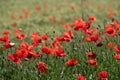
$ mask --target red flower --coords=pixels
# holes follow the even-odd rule
[[[109,75],[110,74],[106,71],[102,71],[98,73],[98,78],[103,80],[107,80],[107,79]]]
[[[43,52],[47,54],[51,54],[50,55],[54,54],[54,50],[53,49],[46,46],[45,45],[42,49],[42,53]]]
[[[114,57],[116,60],[120,60],[120,54],[115,54]]]
[[[38,71],[43,74],[46,74],[48,70],[48,66],[43,62],[38,62]]]
[[[114,42],[110,42],[109,41],[108,46],[110,49],[116,46],[116,43]]]
[[[116,46],[114,49],[115,52],[120,52],[120,46]]]
[[[78,76],[78,80],[86,80],[86,78],[84,76],[80,75]]]
[[[18,64],[21,64],[22,62],[19,57],[15,54],[10,54],[8,58],[9,59],[14,62]]]
[[[78,60],[76,59],[70,59],[72,60],[68,60],[66,63],[68,67],[69,66],[70,68],[70,66],[74,66],[78,64]]]
[[[24,13],[27,15],[31,14],[30,13],[30,11],[26,9],[25,11],[24,9]]]
[[[32,57],[29,53],[27,49],[20,49],[19,51],[18,49],[16,53],[19,58],[31,58]]]
[[[106,35],[107,34],[110,36],[115,36],[116,34],[116,32],[114,28],[113,29],[111,25],[107,25],[106,31]]]
[[[65,33],[62,38],[63,41],[70,42],[73,37],[74,39],[74,35],[72,31],[69,31]]]
[[[43,34],[45,35],[42,35],[42,40],[47,40],[48,39],[48,35],[47,34]]]
[[[98,65],[97,61],[93,60],[89,60],[89,64],[92,66],[94,66],[98,67]]]
[[[95,17],[93,16],[89,16],[89,20],[92,22],[96,22],[97,21]]]
[[[33,32],[31,37],[33,38],[33,43],[31,43],[35,46],[39,46],[39,45],[41,42],[41,38],[37,32]]]
[[[69,7],[73,10],[75,10],[77,8],[74,6]]]
[[[0,41],[6,44],[8,44],[10,42],[10,38],[7,36],[1,36],[0,39]]]
[[[88,52],[87,55],[87,57],[94,59],[96,58],[96,54],[93,52]]]
[[[4,46],[6,49],[11,48],[15,46],[15,43],[9,42],[11,43],[8,43],[4,44]]]
[[[22,29],[18,29],[13,32],[16,34],[22,34]]]
[[[26,38],[26,35],[24,34],[19,34],[21,35],[16,36],[17,39],[22,40]]]
[[[91,40],[95,42],[99,40],[99,36],[97,35],[93,35],[92,37],[91,35]]]
[[[86,22],[84,22],[81,18],[77,20],[76,20],[74,24],[74,30],[78,31],[81,30],[85,25],[86,27]]]
[[[38,52],[31,52],[29,53],[33,56],[31,57],[41,57],[42,55],[42,53]]]
[[[16,27],[17,25],[17,23],[15,22],[11,24],[13,25],[11,26]]]
[[[64,57],[68,55],[66,54],[65,54],[63,49],[59,48],[55,50],[57,56],[62,57]]]
[[[8,35],[11,33],[7,30],[5,30],[4,29],[3,34]]]
[[[67,30],[69,30],[69,24],[67,23],[62,26]]]
[[[98,47],[100,47],[104,44],[102,42],[98,42],[96,45]]]
[[[54,46],[55,50],[56,49],[63,46],[62,45],[60,42],[61,41],[56,40],[51,44]]]
[[[86,42],[91,42],[92,41],[90,37],[86,37],[85,41],[86,39]]]
[[[36,7],[37,12],[38,11],[41,11],[41,8],[40,7]]]
[[[24,18],[23,14],[20,14],[19,17],[19,19],[23,19]]]

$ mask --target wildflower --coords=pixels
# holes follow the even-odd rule
[[[116,46],[116,43],[114,42],[109,42],[108,44],[108,48],[110,48],[110,49]]]
[[[115,36],[116,34],[116,32],[114,28],[112,27],[110,26],[112,25],[107,25],[106,31],[106,35],[107,34],[110,36]]]
[[[47,54],[51,54],[50,55],[54,54],[54,50],[53,49],[46,46],[45,45],[42,49],[42,53],[43,52]]]
[[[11,26],[16,27],[17,25],[17,23],[15,22],[11,24],[13,25]]]
[[[102,42],[98,42],[96,45],[98,47],[100,47],[104,44]]]
[[[93,16],[89,16],[89,20],[92,22],[96,22],[97,21],[95,17]]]
[[[92,59],[90,60],[89,61],[90,66],[94,66],[98,67],[98,62],[95,60]]]
[[[102,71],[98,73],[98,79],[107,80],[109,75],[110,74],[106,71]]]
[[[86,80],[86,78],[84,76],[80,75],[78,76],[78,80]]]
[[[20,34],[16,36],[17,39],[22,40],[26,38],[26,35],[24,34]]]
[[[43,34],[45,35],[42,35],[42,40],[47,40],[48,39],[48,35],[47,34]]]
[[[19,57],[15,54],[11,54],[8,56],[8,60],[9,59],[14,62],[18,64],[21,64],[22,62]]]
[[[78,60],[76,59],[70,59],[72,60],[68,60],[66,63],[68,67],[69,66],[70,68],[70,66],[74,66],[78,64]]]
[[[96,54],[93,52],[88,52],[87,54],[87,58],[88,57],[92,59],[95,59],[96,58]]]
[[[120,52],[120,46],[116,46],[115,48],[114,46],[114,51],[116,52]]]
[[[75,10],[77,8],[74,6],[69,7],[73,10]]]
[[[4,29],[3,34],[8,35],[11,33],[7,30],[5,30]]]
[[[7,44],[10,42],[10,38],[7,36],[1,36],[0,38],[0,42],[4,42],[2,43]]]
[[[68,55],[66,54],[65,54],[64,50],[60,48],[59,48],[55,50],[57,56],[62,57],[64,57]]]
[[[40,7],[36,7],[37,12],[38,11],[41,11],[41,8]]]
[[[120,54],[115,54],[114,57],[116,60],[120,60]]]
[[[98,35],[94,35],[90,37],[92,41],[97,42],[99,40],[99,36]]]
[[[48,65],[47,65],[43,62],[38,62],[38,67],[37,67],[39,72],[42,74],[46,74],[48,70]]]

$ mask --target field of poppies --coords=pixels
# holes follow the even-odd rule
[[[0,80],[120,80],[120,0],[1,0],[0,3]]]

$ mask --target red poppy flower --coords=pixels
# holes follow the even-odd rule
[[[48,39],[48,35],[46,34],[45,34],[41,36],[42,38],[42,40],[47,40]]]
[[[19,48],[22,49],[27,49],[29,45],[27,42],[23,42],[25,43],[21,43]]]
[[[116,46],[116,43],[114,42],[109,42],[108,44],[108,48],[110,48],[110,49]]]
[[[16,34],[22,34],[22,29],[18,29],[13,32]]]
[[[48,66],[43,62],[38,62],[38,71],[42,74],[46,74],[48,70]]]
[[[116,33],[115,29],[110,26],[112,25],[107,25],[106,31],[106,35],[107,34],[110,36],[115,36],[116,34]]]
[[[112,12],[108,14],[108,18],[111,19],[117,15],[117,13],[116,12]]]
[[[80,19],[76,20],[74,24],[74,30],[78,31],[81,30],[85,25],[86,27],[86,22],[83,21],[81,17]]]
[[[33,57],[41,57],[42,55],[42,53],[38,52],[29,52],[32,56]]]
[[[69,30],[69,24],[67,23],[62,26],[67,30]]]
[[[96,54],[93,52],[88,52],[87,54],[87,58],[88,57],[92,59],[95,59],[96,58]]]
[[[68,55],[66,54],[65,54],[64,50],[60,48],[59,48],[55,50],[57,56],[62,57],[64,57]]]
[[[96,22],[97,21],[95,17],[93,16],[89,16],[89,20],[92,22]]]
[[[116,60],[120,60],[120,54],[115,54],[114,57]]]
[[[102,71],[98,73],[98,78],[103,80],[107,80],[107,79],[109,75],[110,74],[106,71]]]
[[[90,37],[86,37],[85,41],[86,39],[86,42],[91,42],[92,41]]]
[[[95,42],[97,42],[99,40],[99,36],[97,35],[93,35],[92,37],[91,35],[91,40]]]
[[[42,49],[42,53],[43,52],[47,54],[51,54],[50,55],[54,54],[54,50],[53,49],[46,46],[45,45]]]
[[[24,18],[23,14],[20,14],[19,17],[19,19],[23,19]]]
[[[114,46],[114,51],[116,52],[120,52],[120,46],[116,46],[115,48]]]
[[[4,44],[8,44],[10,42],[10,38],[7,36],[1,36],[0,39],[0,41],[4,43]]]
[[[5,30],[4,29],[3,34],[8,35],[11,33],[7,30]]]
[[[95,45],[98,47],[104,46],[103,45],[103,43],[101,42],[99,42]]]
[[[119,30],[120,29],[120,25],[116,22],[113,22],[112,24],[115,30]]]
[[[16,53],[19,58],[31,58],[32,57],[29,53],[27,49],[20,49],[19,51],[18,49]]]
[[[68,60],[66,63],[68,67],[69,66],[70,68],[70,66],[74,66],[78,64],[78,60],[76,59],[70,59],[72,60]]]
[[[29,13],[31,12],[27,9],[23,11],[25,12],[24,13],[27,15],[31,14]]]
[[[11,24],[13,25],[11,26],[16,27],[17,25],[17,23],[15,22]]]
[[[77,8],[74,6],[69,7],[73,10],[75,10]]]
[[[54,41],[53,41],[52,45],[53,45],[55,49],[57,49],[63,46],[62,45],[60,42],[61,41],[56,40]]]
[[[92,59],[90,61],[89,59],[89,63],[91,66],[95,66],[98,67],[98,65],[97,61],[96,61]]]
[[[22,40],[26,38],[26,35],[24,34],[19,34],[21,35],[17,35],[16,38],[20,40]]]
[[[37,12],[38,11],[41,11],[41,8],[40,7],[36,7]]]
[[[72,31],[69,31],[65,33],[62,38],[63,41],[70,42],[73,37],[74,39],[74,35]]]
[[[8,60],[9,59],[14,62],[18,64],[21,64],[22,62],[19,57],[15,54],[11,54],[8,56]]]
[[[84,76],[80,75],[78,76],[78,80],[86,80],[86,78]]]
[[[41,42],[42,41],[41,38],[37,32],[33,32],[31,37],[33,38],[33,43],[32,44],[37,47],[37,45],[38,47]]]

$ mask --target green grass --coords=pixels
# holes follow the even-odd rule
[[[3,30],[8,30],[11,32],[10,37],[11,38],[11,42],[15,42],[15,47],[0,52],[0,80],[77,80],[78,75],[84,75],[87,79],[88,80],[98,80],[98,72],[105,70],[109,72],[109,76],[108,80],[119,80],[120,70],[120,61],[114,59],[114,54],[116,53],[112,50],[108,48],[107,43],[111,41],[115,41],[119,46],[120,44],[120,39],[119,35],[113,38],[109,38],[109,40],[104,41],[104,45],[101,47],[96,47],[96,46],[95,42],[89,43],[85,41],[85,37],[82,32],[77,32],[72,29],[73,33],[75,34],[75,38],[69,43],[63,43],[65,52],[68,56],[64,58],[58,57],[54,55],[49,55],[43,54],[43,56],[39,58],[33,58],[28,60],[22,59],[22,64],[19,65],[10,61],[6,60],[6,59],[11,53],[15,53],[19,47],[19,45],[23,42],[27,42],[31,45],[31,40],[30,35],[31,37],[32,32],[37,32],[41,35],[43,34],[47,34],[50,36],[49,37],[48,41],[51,42],[56,38],[54,37],[59,36],[64,34],[66,30],[62,26],[67,23],[72,23],[76,20],[80,18],[82,18],[86,21],[88,21],[88,16],[93,15],[97,18],[97,22],[93,23],[91,27],[95,27],[100,29],[101,30],[105,31],[105,28],[106,24],[113,22],[108,18],[108,13],[112,12],[116,12],[118,16],[115,16],[115,20],[120,20],[120,11],[118,8],[120,4],[119,0],[66,0],[1,0],[0,3],[0,36],[4,35],[2,34]],[[97,55],[96,59],[99,64],[98,63],[98,68],[93,67],[88,64],[88,60],[90,60],[86,57],[86,53],[90,51],[94,51]],[[45,62],[48,65],[49,69],[47,73],[43,75],[43,74],[39,73],[37,69],[37,65],[39,61]],[[14,30],[19,29],[20,27],[23,31],[23,33],[27,35],[27,37],[24,41],[20,41],[15,38]],[[69,67],[65,64],[67,60],[68,60],[73,58],[77,58],[79,62],[76,66],[72,67]],[[27,9],[30,11],[30,15],[26,18],[22,19],[18,19],[20,14],[24,15],[23,11]],[[52,17],[57,17],[58,24],[53,21],[49,21],[49,18],[54,18]],[[41,52],[41,48],[42,48],[44,44],[42,44],[34,50],[37,51]],[[102,3],[102,10],[98,10],[97,6]],[[110,5],[114,7],[109,11],[105,10]],[[41,11],[37,11],[34,9],[38,6],[41,7]],[[71,10],[70,6],[75,6],[76,8],[75,10]],[[14,19],[11,19],[11,15],[14,15],[18,18]],[[13,22],[16,22],[18,26],[14,27],[11,24],[15,23]],[[88,2],[90,2],[90,5],[86,6],[84,5]],[[60,10],[56,10],[57,6],[58,7],[62,8]],[[2,47],[2,43],[0,41],[0,47]],[[83,4],[82,8],[79,4]],[[64,18],[64,20],[60,19]]]

